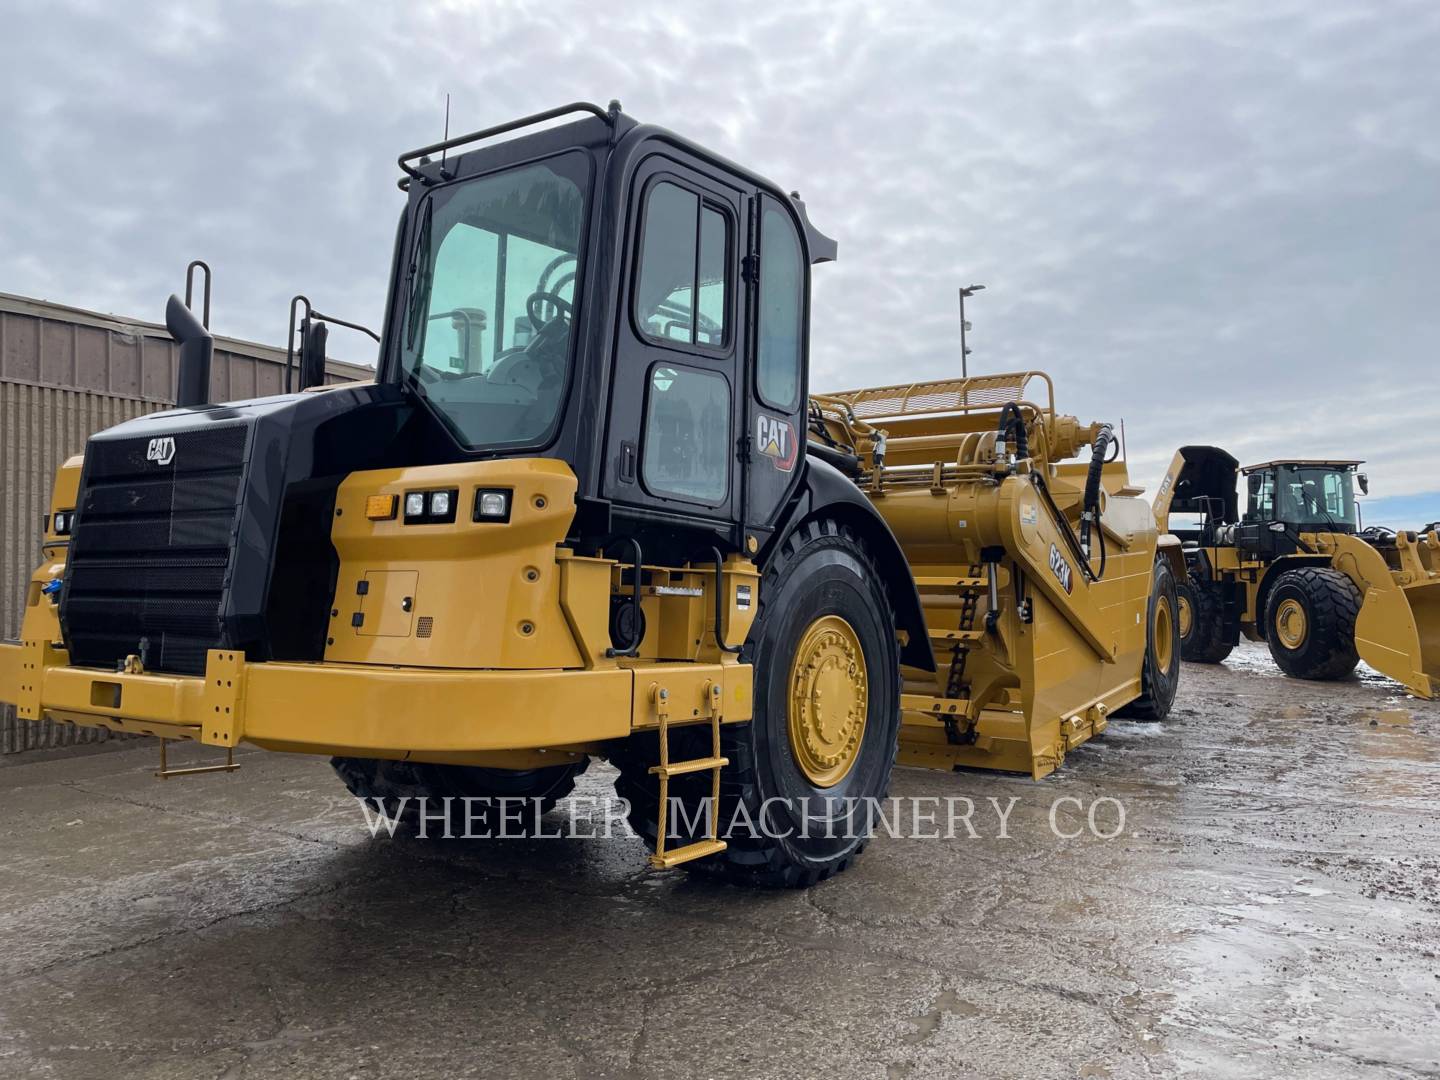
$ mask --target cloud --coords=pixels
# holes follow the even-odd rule
[[[802,192],[817,225],[840,240],[840,262],[816,270],[812,382],[818,389],[950,376],[958,370],[957,285],[987,283],[969,309],[976,370],[1042,367],[1055,375],[1060,407],[1089,419],[1124,419],[1134,471],[1152,485],[1179,442],[1228,444],[1242,458],[1325,453],[1366,457],[1375,483],[1396,494],[1431,491],[1440,438],[1429,403],[1440,399],[1440,199],[1440,65],[1440,7],[1423,0],[1390,3],[1211,0],[1181,5],[1009,3],[799,4],[641,5],[166,3],[28,5],[7,16],[10,56],[1,74],[0,163],[9,182],[0,209],[0,289],[154,318],[191,257],[216,267],[216,327],[261,341],[282,337],[288,296],[303,290],[325,309],[378,324],[400,196],[394,186],[396,153],[439,137],[446,91],[457,131],[571,100],[621,98],[632,115],[676,129]],[[337,352],[364,357],[366,343],[336,337]]]

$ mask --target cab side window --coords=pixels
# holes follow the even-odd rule
[[[1323,496],[1325,511],[1332,516],[1339,518],[1348,516],[1349,509],[1346,505],[1344,486],[1341,473],[1326,473],[1323,478]]]
[[[1251,475],[1249,482],[1250,500],[1250,511],[1246,518],[1252,521],[1268,521],[1275,520],[1275,477],[1272,471]]]
[[[722,503],[727,495],[730,446],[730,394],[727,380],[716,372],[662,363],[652,367],[646,412],[642,472],[643,483],[651,492],[711,505]]]
[[[642,335],[657,342],[722,349],[728,344],[728,275],[731,230],[729,217],[696,193],[667,180],[652,185],[646,199],[635,301],[635,319]]]
[[[757,350],[757,387],[764,403],[778,410],[789,412],[797,407],[801,384],[804,305],[804,264],[799,239],[791,219],[772,199],[764,198],[760,229],[759,297]]]

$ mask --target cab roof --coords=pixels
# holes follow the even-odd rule
[[[1338,459],[1277,459],[1244,467],[1241,471],[1245,474],[1268,468],[1279,466],[1318,467],[1340,468],[1355,467],[1364,463],[1362,460]]]

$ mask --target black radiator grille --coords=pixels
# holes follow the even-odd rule
[[[92,440],[87,448],[76,526],[69,553],[62,616],[72,664],[111,668],[131,653],[140,653],[145,639],[148,670],[201,675],[208,649],[226,646],[221,607],[230,573],[233,543],[242,506],[250,425],[242,422],[216,424],[160,436],[173,441],[173,449],[149,437]]]

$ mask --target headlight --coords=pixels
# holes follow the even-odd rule
[[[72,532],[75,514],[73,510],[57,511],[53,518],[53,530],[56,535],[67,536]]]
[[[438,490],[406,492],[404,503],[405,512],[404,517],[405,524],[439,524],[450,523],[455,520],[455,505],[458,492],[455,488]]]
[[[475,498],[474,521],[505,522],[509,520],[510,512],[510,490],[478,489]]]

